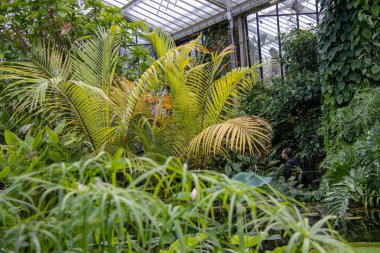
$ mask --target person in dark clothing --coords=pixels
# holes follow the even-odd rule
[[[282,152],[281,156],[284,161],[285,159],[285,169],[284,174],[285,180],[288,180],[292,175],[292,169],[295,167],[300,166],[300,165],[299,161],[293,158],[292,153],[292,149],[290,148],[285,148]]]
[[[0,182],[0,191],[4,190],[5,189],[5,185],[1,180]]]

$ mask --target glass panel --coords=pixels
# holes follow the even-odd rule
[[[120,8],[124,6],[124,4],[119,1],[113,0],[103,0],[104,3],[107,4],[111,5],[115,7],[119,7]]]
[[[301,3],[300,4],[304,7],[302,11],[303,13],[308,12],[308,13],[311,12],[315,13],[316,11],[316,0],[299,0],[297,1]]]
[[[278,4],[279,15],[280,14],[296,14],[295,6],[296,1],[292,0],[288,0]]]
[[[290,15],[288,16],[281,16],[279,17],[280,25],[280,33],[287,33],[291,31],[293,29],[297,28],[297,16],[295,15]]]
[[[143,9],[135,7],[132,7],[127,11],[132,13],[134,17],[138,18],[136,19],[144,20],[146,19],[149,23],[155,26],[161,27],[170,33],[173,32],[178,31],[180,28],[174,24],[163,20],[158,16],[145,12]],[[125,15],[128,16],[128,14]]]
[[[281,74],[280,57],[279,52],[277,22],[277,16],[271,17],[260,17],[259,20],[260,37],[261,53],[263,64],[264,62],[263,69],[263,78],[274,76],[278,76]]]
[[[299,28],[302,29],[315,29],[315,28],[317,24],[317,18],[316,14],[305,14],[303,15],[299,15]]]
[[[157,20],[161,23],[165,25],[172,25],[172,27],[177,27],[174,29],[182,29],[188,25],[181,20],[177,20],[173,17],[171,15],[167,9],[167,11],[163,10],[162,12],[166,12],[161,14],[161,10],[159,14],[160,15],[156,15],[157,11],[156,9],[144,4],[145,3],[141,3],[141,4],[131,9],[136,10],[138,9],[139,12],[144,14],[148,17],[152,19]]]
[[[169,5],[168,7],[162,8],[162,6],[158,15],[163,16],[165,16],[165,18],[170,18],[173,22],[178,21],[182,24],[187,24],[197,22],[197,19],[199,19],[199,17],[194,15],[195,14],[185,12],[185,10],[180,8],[180,6],[176,6],[177,10],[174,10],[173,6]],[[141,6],[145,7],[149,7],[156,14],[159,7],[159,4],[153,1],[146,1],[141,3]]]
[[[258,12],[259,15],[275,15],[276,13],[276,6],[274,5],[272,6],[271,6],[265,9]]]
[[[256,14],[252,14],[247,17],[248,29],[248,44],[249,60],[251,65],[259,63],[258,43],[257,29]]]

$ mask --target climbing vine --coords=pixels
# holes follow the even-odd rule
[[[356,92],[364,88],[378,86],[380,78],[380,0],[321,0],[321,11],[325,14],[318,30],[318,45],[321,59],[322,95],[324,99],[323,108],[324,113],[325,137],[325,145],[330,138],[329,123],[333,118],[335,110],[340,107],[347,105],[351,100]]]
[[[325,14],[318,33],[318,43],[322,61],[321,70],[323,77],[323,87],[322,91],[325,99],[325,104],[333,107],[347,104],[352,98],[356,90],[360,88],[367,87],[379,84],[380,76],[380,68],[379,64],[380,54],[380,0],[322,0],[322,10]]]

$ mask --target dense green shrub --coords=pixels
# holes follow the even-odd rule
[[[325,146],[327,150],[327,157],[320,166],[327,172],[321,188],[328,193],[325,201],[330,213],[337,214],[340,218],[344,217],[350,205],[357,204],[366,206],[379,205],[379,160],[380,156],[379,141],[380,99],[378,86],[380,78],[380,0],[363,1],[359,0],[338,1],[324,0],[321,6],[325,14],[318,32],[318,44],[321,57],[321,72],[323,84],[322,91],[324,100],[323,109],[323,126],[321,131],[325,138]]]
[[[53,130],[47,127],[40,129],[33,133],[30,132],[31,124],[27,125],[23,128],[24,133],[22,138],[13,133],[8,130],[4,131],[5,144],[0,144],[0,180],[5,181],[6,182],[10,177],[19,175],[41,169],[53,163],[67,162],[77,160],[85,156],[90,152],[90,148],[80,136],[76,136],[72,134],[63,133],[65,122],[63,121]]]
[[[118,68],[117,74],[126,74],[129,79],[137,79],[139,72],[139,62],[144,62],[148,60],[149,52],[142,47],[136,45],[134,35],[137,34],[138,23],[127,22],[122,11],[118,8],[103,4],[102,1],[94,0],[84,0],[82,6],[79,5],[77,0],[67,0],[63,1],[55,0],[42,0],[38,1],[30,0],[15,0],[0,4],[0,60],[12,61],[24,59],[31,53],[32,46],[32,42],[43,39],[47,41],[53,41],[62,48],[70,49],[72,43],[79,38],[95,34],[95,30],[99,27],[109,28],[113,24],[119,25],[121,32],[121,47],[130,51],[130,56],[121,56]],[[135,67],[130,69],[123,68],[126,62]],[[141,72],[147,68],[146,64],[141,64]]]
[[[243,104],[242,110],[249,114],[255,114],[267,119],[273,126],[275,135],[273,141],[274,148],[281,151],[285,147],[291,147],[298,151],[297,156],[306,168],[315,168],[324,155],[323,147],[321,138],[317,133],[321,125],[321,94],[320,90],[321,86],[318,73],[319,57],[317,49],[317,42],[315,32],[304,30],[294,30],[288,34],[283,35],[283,58],[285,69],[285,75],[284,79],[279,78],[267,80],[256,85],[249,96],[247,96]]]

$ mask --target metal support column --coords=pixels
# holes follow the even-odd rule
[[[238,21],[237,19],[238,25],[238,29],[239,39],[238,43],[240,56],[240,66],[243,67],[249,66],[248,53],[247,34],[247,28],[245,22],[246,18],[244,17],[238,17]]]
[[[260,32],[259,23],[259,15],[256,15],[257,31],[257,42],[259,58],[259,62],[260,64],[262,63],[261,46]],[[260,70],[260,76],[262,80],[263,78],[263,69],[261,65]]]
[[[234,45],[236,47],[235,41],[234,39],[234,35],[233,28],[234,30],[233,22],[234,24],[234,19],[232,11],[232,8],[228,6],[227,9],[227,18],[229,25],[230,44]],[[236,52],[233,52],[230,56],[230,63],[231,69],[235,69],[237,66],[237,59]]]

